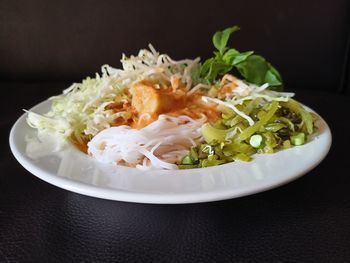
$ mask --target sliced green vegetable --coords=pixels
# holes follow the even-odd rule
[[[248,162],[252,159],[251,158],[249,155],[243,153],[239,153],[237,154],[233,157],[235,161],[236,160]]]
[[[192,147],[190,151],[189,157],[190,156],[192,160],[193,161],[195,162],[198,161],[198,153],[196,148],[194,147]]]
[[[274,147],[275,149],[278,145],[277,141],[274,135],[274,133],[270,132],[265,132],[264,134],[263,132],[264,142],[264,146],[262,150],[263,153],[267,153],[269,154],[274,153]]]
[[[247,139],[255,133],[264,125],[268,123],[268,122],[273,116],[277,110],[279,105],[280,104],[276,101],[273,101],[271,104],[269,111],[268,111],[263,118],[258,121],[253,125],[247,128],[241,133],[236,136],[234,140],[237,143]]]
[[[292,138],[290,138],[291,144],[292,144],[297,146],[302,145],[305,143],[305,133],[301,133],[303,132],[299,133],[298,133],[290,137]]]
[[[232,128],[224,130],[219,129],[215,128],[210,124],[208,123],[206,123],[202,126],[201,131],[202,129],[202,134],[204,138],[207,143],[211,143],[215,141],[219,143],[225,141],[227,135],[235,129]]]
[[[201,160],[200,161],[200,167],[204,167],[215,166],[223,164],[227,162],[226,160],[220,160],[217,155],[209,155],[207,159]]]
[[[234,153],[244,153],[248,155],[250,155],[254,153],[255,152],[254,148],[250,145],[244,142],[238,143],[233,142],[228,144],[227,144],[223,147],[225,155],[230,156]]]
[[[302,119],[303,124],[302,127],[303,131],[307,133],[308,134],[312,134],[313,132],[313,118],[310,112],[308,112],[296,101],[292,99],[290,99],[286,102],[282,102],[281,105],[300,115]]]
[[[293,122],[287,118],[283,117],[279,117],[278,116],[277,121],[287,124],[290,130],[294,131],[295,130]]]
[[[291,146],[290,140],[285,140],[283,143],[283,148],[286,149],[290,148]]]
[[[305,144],[306,138],[306,121],[310,121],[308,114],[312,117],[312,127],[313,125],[314,117],[303,109],[299,103],[293,101],[290,103],[274,101],[268,102],[259,99],[259,103],[255,100],[249,100],[245,101],[241,104],[236,104],[237,108],[255,120],[255,123],[251,126],[244,122],[244,118],[238,115],[234,111],[228,110],[225,106],[223,109],[222,119],[212,125],[208,123],[202,126],[202,133],[206,143],[200,145],[196,147],[191,148],[190,153],[183,160],[179,168],[198,168],[218,165],[238,160],[243,161],[250,161],[252,155],[256,153],[270,154],[280,149],[287,149],[293,146]],[[231,132],[233,137],[229,137]]]
[[[286,125],[282,123],[270,123],[265,126],[265,130],[273,132],[277,132],[277,131],[281,130],[281,129],[286,127]]]
[[[199,168],[199,165],[198,164],[192,165],[181,164],[177,166],[179,167],[177,168],[182,169],[190,169]]]
[[[181,164],[190,165],[194,164],[192,159],[189,155],[185,155],[182,160],[181,163]]]

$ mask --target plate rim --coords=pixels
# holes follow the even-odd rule
[[[249,186],[232,189],[217,191],[211,191],[190,193],[146,193],[134,191],[128,191],[121,189],[114,189],[106,187],[93,185],[56,175],[34,165],[24,153],[20,152],[16,145],[15,134],[17,127],[27,118],[28,112],[23,113],[16,121],[11,128],[9,139],[10,148],[14,156],[17,160],[25,169],[38,178],[57,187],[73,192],[85,195],[109,200],[130,202],[137,203],[162,204],[174,204],[197,203],[225,200],[255,194],[279,187],[297,179],[311,171],[322,162],[327,155],[332,145],[332,134],[328,124],[318,113],[311,108],[302,104],[305,107],[317,114],[325,127],[324,133],[328,135],[327,145],[317,161],[313,163],[301,172],[277,179],[273,181],[268,180],[263,184],[256,187],[249,185]],[[45,104],[51,102],[48,100],[44,100],[30,109],[30,111]]]

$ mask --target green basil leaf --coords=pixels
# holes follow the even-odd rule
[[[213,52],[215,56],[215,59],[222,59],[222,54],[220,52],[216,51]]]
[[[269,69],[266,73],[265,78],[265,82],[270,84],[268,85],[270,86],[281,86],[282,84],[282,83],[274,73],[270,70]]]
[[[211,59],[207,59],[203,64],[200,69],[200,75],[201,77],[205,77],[208,73],[210,69],[212,64],[215,60],[215,58],[209,58]]]
[[[255,52],[253,51],[245,51],[247,52],[240,53],[235,57],[234,58],[232,62],[231,63],[232,65],[236,65],[244,61]]]
[[[274,67],[269,63],[268,62],[268,67],[269,69],[267,73],[265,78],[266,80],[270,85],[271,86],[281,86],[282,84],[282,78],[280,74],[275,67]]]
[[[253,83],[257,85],[261,85],[265,83],[265,77],[268,70],[268,65],[265,59],[262,57],[258,55],[251,55],[244,61],[236,65],[236,67],[240,73],[248,82]]]
[[[248,58],[248,57],[254,53],[254,51],[249,51],[241,53],[235,49],[229,49],[223,56],[222,58],[227,64],[236,65],[242,62]]]
[[[216,32],[213,37],[213,43],[216,49],[219,50],[220,54],[223,54],[226,49],[227,43],[229,38],[232,33],[239,30],[240,29],[238,26],[234,26],[226,29],[225,30]]]
[[[237,50],[233,48],[229,49],[227,45],[230,35],[235,31],[239,30],[239,26],[234,26],[221,31],[216,32],[213,37],[213,42],[217,51],[214,51],[214,57],[207,59],[201,67],[199,77],[195,73],[194,76],[195,83],[201,81],[212,83],[216,80],[232,70],[234,66],[244,79],[248,82],[258,85],[269,84],[269,89],[281,91],[283,88],[282,79],[280,73],[267,61],[261,55],[254,55],[254,51],[248,51],[241,53]]]
[[[216,79],[218,75],[223,75],[230,71],[232,68],[232,66],[221,61],[216,61],[215,59],[210,65],[209,71],[207,73],[205,77],[208,81],[212,82]]]
[[[240,55],[239,51],[235,50],[237,49],[232,48],[225,52],[225,53],[222,58],[223,61],[228,64],[232,64],[232,63],[237,56]]]
[[[269,63],[262,57],[258,55],[250,55],[247,59],[240,63],[235,65],[238,70],[243,77],[249,82],[253,83],[257,85],[261,85],[267,82],[272,89],[277,90],[281,90],[282,86],[282,80],[281,76],[277,70]]]

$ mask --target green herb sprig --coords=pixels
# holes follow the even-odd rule
[[[274,67],[265,59],[261,56],[256,54],[252,51],[240,52],[236,49],[227,47],[227,44],[232,33],[237,32],[240,28],[237,26],[233,26],[217,32],[214,35],[212,40],[214,45],[217,50],[213,52],[215,56],[206,60],[200,68],[200,79],[203,79],[210,83],[214,82],[219,78],[233,70],[235,68],[245,80],[256,85],[261,85],[268,82],[270,89],[281,91],[283,88],[282,77],[275,67]]]

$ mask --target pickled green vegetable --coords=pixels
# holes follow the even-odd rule
[[[313,118],[310,112],[307,112],[299,103],[292,99],[290,99],[288,100],[290,101],[281,103],[282,105],[283,106],[289,109],[295,113],[300,115],[302,119],[302,130],[309,134],[312,134],[314,125],[313,124]]]
[[[220,107],[222,114],[222,118],[214,124],[205,123],[202,127],[202,132],[205,142],[197,147],[192,147],[188,155],[184,157],[179,165],[180,169],[198,168],[218,165],[234,161],[250,161],[253,154],[271,154],[279,150],[305,144],[307,135],[314,133],[314,125],[315,117],[294,100],[290,99],[286,102],[271,101],[267,101],[260,99],[248,100],[244,101],[241,105],[236,105],[238,109],[254,120],[254,123],[250,126],[244,118],[225,106]]]
[[[226,137],[230,134],[229,133],[234,131],[234,129],[232,128],[224,130],[215,128],[211,124],[207,123],[202,126],[202,134],[204,138],[207,143],[210,143],[214,141],[221,142],[225,141]]]
[[[240,142],[247,139],[255,133],[259,131],[260,127],[268,123],[268,122],[273,116],[277,110],[278,108],[279,103],[277,101],[273,101],[270,106],[270,108],[268,112],[266,113],[264,117],[263,117],[257,122],[253,125],[247,128],[233,140],[235,140],[235,142]]]
[[[292,138],[290,138],[291,144],[292,144],[297,146],[302,145],[305,143],[305,133],[301,132],[302,133],[298,133],[290,137]]]

